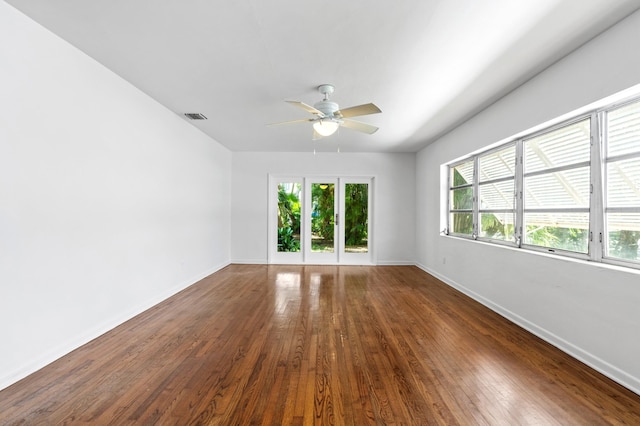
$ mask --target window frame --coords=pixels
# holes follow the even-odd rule
[[[600,163],[601,185],[601,211],[599,240],[601,245],[600,259],[603,263],[607,263],[615,265],[640,269],[640,260],[631,260],[610,256],[608,252],[609,242],[609,234],[607,224],[607,213],[636,213],[640,214],[640,206],[636,207],[608,207],[607,202],[608,180],[608,164],[634,159],[640,160],[640,149],[634,152],[608,156],[609,135],[608,130],[608,117],[609,113],[633,104],[640,104],[640,97],[636,97],[613,104],[601,109],[599,113],[601,131],[600,138],[600,153],[601,159]]]
[[[448,187],[447,192],[447,225],[445,231],[446,234],[464,238],[476,239],[477,234],[476,226],[475,228],[477,210],[476,206],[477,192],[476,184],[477,182],[477,160],[473,159],[473,157],[468,157],[448,166],[448,172],[447,183]],[[467,188],[472,188],[472,209],[453,209],[451,195],[454,190],[464,189]],[[453,224],[451,223],[452,213],[471,213],[473,225],[471,234],[453,232]],[[452,180],[452,169],[469,162],[473,162],[472,182],[462,185],[454,186]]]
[[[640,261],[622,259],[608,255],[607,213],[640,212],[640,206],[620,207],[607,208],[607,168],[609,164],[629,159],[640,159],[640,150],[607,157],[607,118],[609,113],[632,104],[640,104],[640,95],[637,93],[632,96],[589,109],[585,108],[581,111],[551,125],[539,126],[536,130],[506,139],[501,143],[466,156],[447,164],[446,226],[443,233],[447,235],[515,248],[607,264],[640,269]],[[481,183],[479,177],[479,162],[480,158],[504,149],[514,145],[515,153],[514,194],[514,241],[485,237],[481,237],[480,213],[505,213],[506,209],[480,209],[480,185],[511,180],[511,177],[496,178]],[[524,155],[526,141],[580,122],[589,119],[589,155],[587,160],[530,172],[525,174]],[[527,209],[524,203],[525,179],[533,176],[547,175],[568,170],[578,170],[588,166],[589,180],[589,199],[586,207],[570,207]],[[587,239],[587,253],[524,243],[524,219],[527,212],[538,212],[586,214],[588,218]],[[463,212],[458,209],[452,209],[451,198],[453,190],[464,187],[473,187],[473,234],[452,233],[452,213]],[[468,162],[474,162],[473,183],[454,187],[452,169]]]
[[[517,198],[518,188],[517,181],[518,157],[517,140],[513,140],[478,154],[475,159],[476,163],[476,172],[477,178],[475,181],[476,188],[475,192],[477,201],[477,217],[475,217],[474,224],[477,236],[477,240],[489,242],[502,245],[515,246],[518,244],[517,237],[518,233],[517,210],[518,201]],[[481,182],[479,178],[480,170],[480,161],[481,157],[487,156],[506,149],[512,145],[514,149],[514,173],[513,177],[506,177],[491,179]],[[480,186],[496,183],[505,182],[513,179],[514,185],[512,197],[513,201],[513,209],[480,209]],[[513,240],[505,240],[494,238],[481,236],[481,232],[480,213],[499,213],[513,211],[513,219],[514,233]]]
[[[520,183],[520,202],[522,206],[522,214],[519,218],[520,228],[520,247],[528,250],[556,254],[586,260],[591,259],[592,248],[591,241],[592,237],[591,218],[593,195],[593,172],[591,168],[594,145],[594,121],[597,121],[594,112],[576,116],[519,138],[522,154],[519,165],[522,172],[522,179]],[[590,137],[589,160],[549,168],[525,173],[524,154],[526,142],[539,136],[555,132],[588,119],[590,120]],[[585,167],[589,167],[589,181],[590,189],[588,207],[568,207],[527,209],[524,204],[525,178],[552,174],[569,170],[574,170]],[[524,236],[526,223],[524,219],[527,212],[538,213],[586,213],[588,217],[587,240],[587,252],[585,253],[563,249],[532,244],[526,244]]]

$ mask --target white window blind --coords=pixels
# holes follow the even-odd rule
[[[516,151],[515,143],[480,156],[478,160],[478,182],[479,238],[486,239],[515,242],[514,234],[515,228],[515,185]]]
[[[524,152],[523,189],[524,193],[523,244],[583,253],[588,253],[590,192],[591,183],[590,179],[591,119],[587,118],[579,121],[524,140]]]
[[[606,243],[605,248],[605,256],[614,259],[636,262],[640,262],[640,119],[640,102],[636,102],[611,110],[606,113],[605,200],[604,214]]]

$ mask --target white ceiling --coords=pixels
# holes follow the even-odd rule
[[[190,122],[233,151],[331,151],[415,152],[621,19],[640,8],[640,0],[402,0],[391,2],[364,0],[310,2],[305,0],[236,0],[232,1],[190,0],[6,0],[10,4],[89,55],[179,115],[194,111],[208,116],[207,121]],[[381,127],[372,136],[344,129],[332,137],[313,142],[310,123],[271,127],[265,124],[308,117],[305,112],[282,101],[288,99],[312,104],[322,98],[315,88],[325,82],[337,86],[332,98],[343,108],[373,101],[384,112],[356,119]]]

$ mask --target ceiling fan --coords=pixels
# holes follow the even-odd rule
[[[287,100],[287,102],[308,112],[316,116],[312,118],[302,119],[269,124],[269,126],[307,122],[313,123],[313,138],[314,140],[331,135],[337,131],[339,127],[343,127],[369,134],[375,133],[379,127],[349,119],[353,117],[379,113],[382,112],[377,106],[371,103],[340,109],[337,103],[329,100],[330,95],[334,92],[335,88],[332,84],[324,84],[317,87],[320,93],[324,95],[324,99],[311,106],[299,101]]]

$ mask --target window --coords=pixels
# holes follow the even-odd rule
[[[583,253],[588,253],[590,190],[590,117],[525,140],[523,144],[524,157],[523,180],[523,244]]]
[[[474,197],[473,193],[474,189],[474,179],[475,169],[473,161],[469,161],[450,167],[450,174],[449,178],[450,182],[449,199],[449,213],[450,233],[470,236],[474,235],[473,204]]]
[[[640,267],[640,100],[636,99],[619,105],[610,105],[559,124],[516,139],[448,166],[447,234],[530,249],[547,251],[590,260]]]
[[[498,150],[479,156],[478,161],[478,182],[479,238],[515,242],[515,190],[516,146],[512,144],[506,148],[502,147]]]
[[[604,165],[605,173],[605,207],[604,211],[605,239],[605,256],[611,258],[639,262],[640,258],[640,111],[640,101],[617,108],[606,113],[606,152]]]

